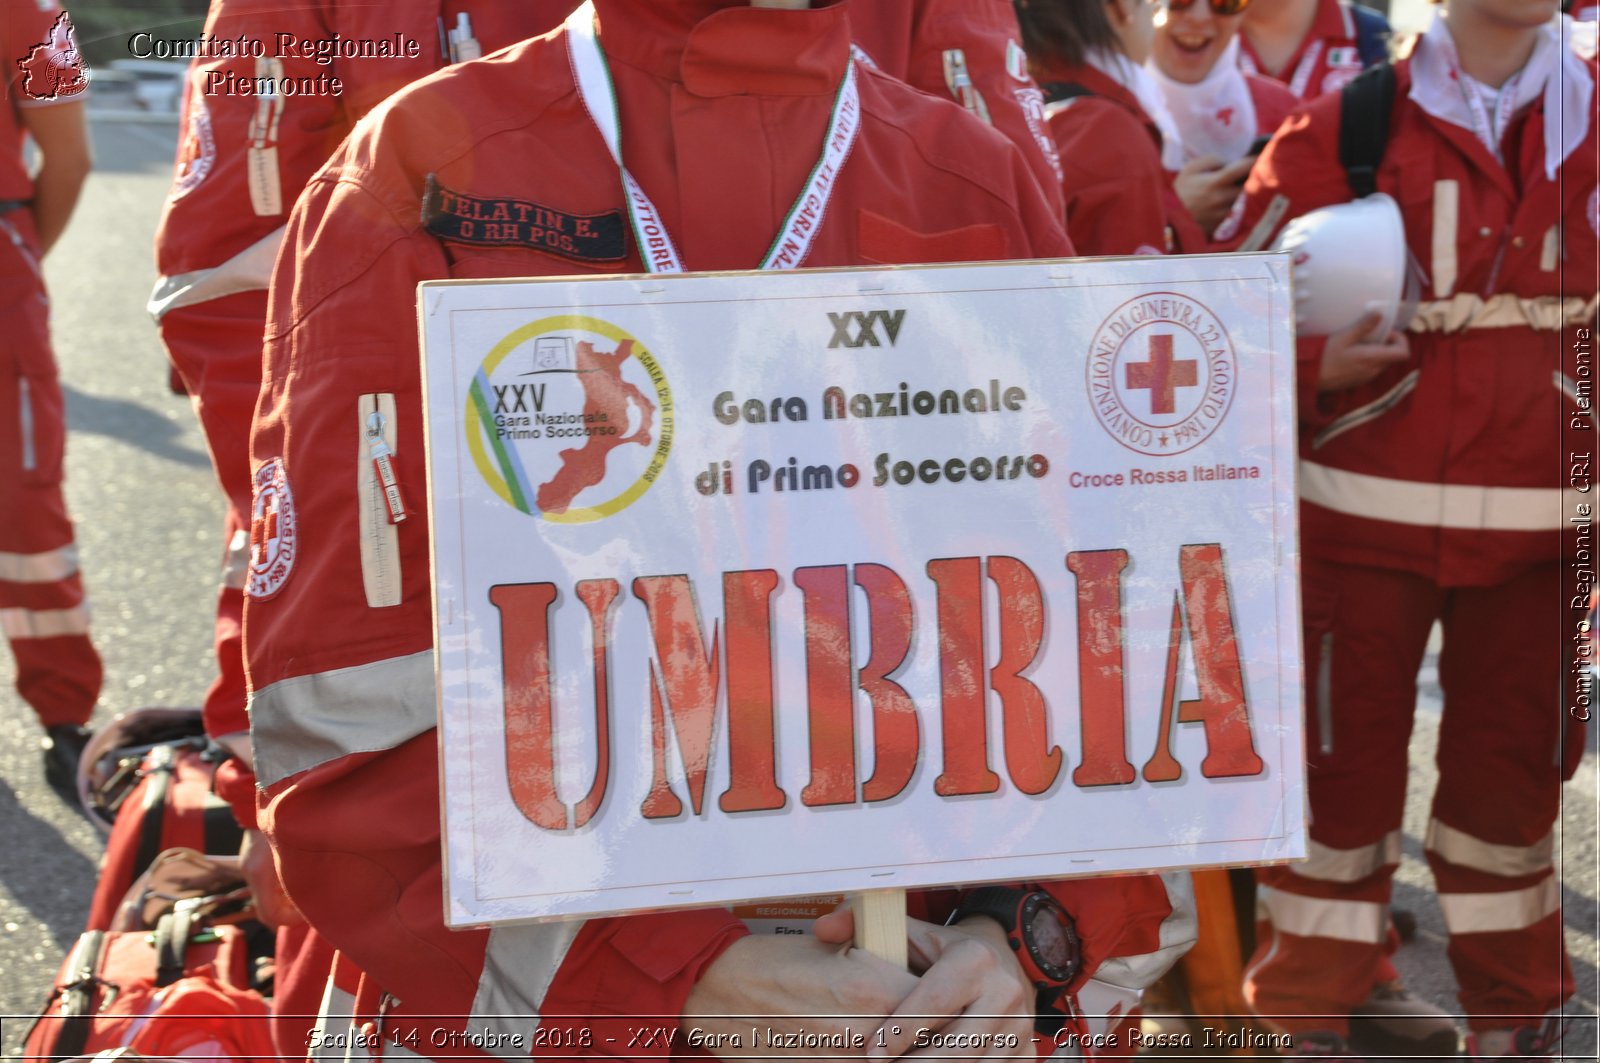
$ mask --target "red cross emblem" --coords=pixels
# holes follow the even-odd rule
[[[1170,414],[1175,412],[1175,390],[1179,387],[1198,386],[1198,362],[1190,359],[1176,360],[1173,353],[1173,336],[1169,334],[1157,334],[1149,337],[1150,361],[1127,364],[1125,378],[1128,389],[1150,390],[1151,394],[1151,414]]]
[[[258,569],[265,569],[275,553],[278,538],[279,510],[278,498],[276,492],[264,493],[260,515],[253,528],[252,559],[252,566]]]

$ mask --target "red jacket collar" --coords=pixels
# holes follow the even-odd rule
[[[1042,86],[1052,83],[1075,83],[1086,89],[1094,96],[1110,100],[1128,110],[1149,128],[1159,144],[1162,138],[1159,130],[1134,94],[1120,83],[1095,67],[1085,64],[1075,66],[1057,62],[1047,62],[1037,65],[1036,81]]]
[[[698,96],[764,95],[787,96],[826,95],[836,91],[850,56],[850,34],[846,4],[834,2],[807,10],[793,11],[750,8],[747,0],[595,0],[601,43],[609,61],[626,64],[667,80],[679,82]]]

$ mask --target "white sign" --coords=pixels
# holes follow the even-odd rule
[[[1282,860],[1305,854],[1296,532],[1292,308],[1281,254],[751,274],[422,284],[449,918],[461,925],[905,887]]]

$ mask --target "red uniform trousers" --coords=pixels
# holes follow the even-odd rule
[[[49,310],[31,212],[21,208],[0,215],[0,371],[0,487],[0,627],[11,646],[17,665],[16,689],[45,727],[86,723],[92,712],[101,687],[102,665],[88,635],[89,612],[78,567],[78,556],[62,490],[66,427],[64,401],[48,336]]]
[[[1344,1029],[1346,1015],[1367,996],[1384,953],[1392,874],[1398,865],[1417,677],[1434,621],[1444,629],[1439,673],[1445,699],[1437,759],[1439,774],[1425,846],[1450,936],[1449,956],[1474,1030],[1516,1025],[1555,1009],[1571,992],[1571,971],[1563,950],[1559,883],[1550,862],[1563,755],[1575,761],[1581,742],[1563,751],[1563,645],[1558,608],[1559,566],[1552,560],[1494,586],[1444,588],[1425,577],[1395,569],[1343,565],[1307,558],[1303,563],[1311,861],[1263,870],[1259,876],[1263,939],[1246,980],[1257,1009],[1290,1030]]]

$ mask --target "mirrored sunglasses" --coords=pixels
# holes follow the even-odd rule
[[[1208,6],[1213,13],[1219,16],[1228,16],[1237,15],[1245,11],[1249,4],[1250,0],[1207,0]],[[1171,12],[1179,12],[1189,9],[1197,0],[1166,0],[1166,9]]]

